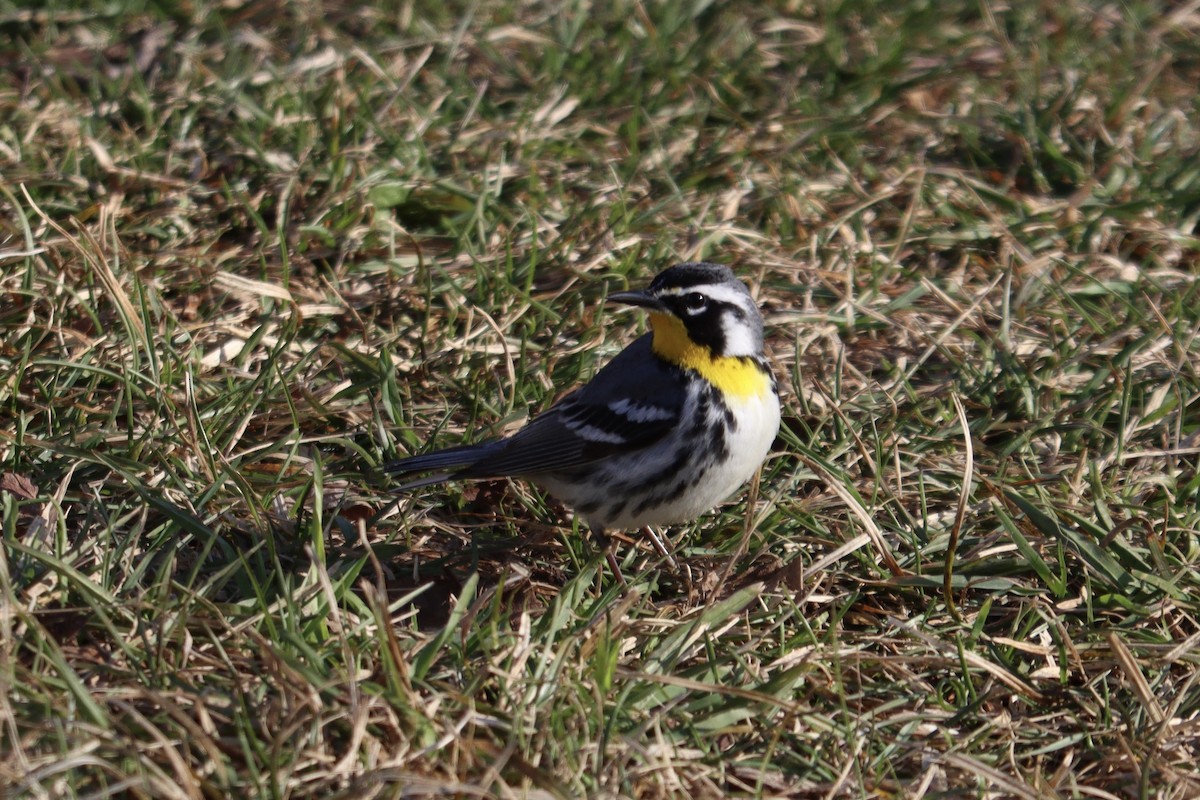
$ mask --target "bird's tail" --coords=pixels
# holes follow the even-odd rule
[[[496,442],[459,446],[393,461],[383,466],[383,471],[393,475],[403,475],[439,469],[437,473],[404,483],[397,487],[394,491],[406,491],[442,482],[453,477],[460,468],[468,468],[492,452]]]

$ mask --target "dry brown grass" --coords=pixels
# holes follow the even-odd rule
[[[1197,762],[1199,292],[1194,228],[1200,206],[1195,114],[1200,16],[1189,5],[580,4],[364,5],[256,3],[0,9],[0,292],[0,520],[0,787],[27,797],[764,796],[814,797],[1191,797],[1200,793]],[[527,487],[499,483],[431,490],[396,506],[374,467],[396,454],[512,428],[590,374],[634,335],[635,317],[608,317],[604,293],[692,257],[730,263],[755,287],[768,318],[770,353],[787,390],[784,427],[752,508],[741,501],[672,536],[682,568],[669,571],[633,538],[623,548],[632,591],[609,586],[561,510]]]

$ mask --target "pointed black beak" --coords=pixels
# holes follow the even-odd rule
[[[620,303],[631,306],[635,306],[649,309],[661,311],[665,310],[661,302],[656,298],[641,290],[633,290],[612,293],[608,296],[607,301]]]

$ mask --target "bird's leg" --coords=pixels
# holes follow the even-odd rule
[[[621,572],[613,550],[611,548],[606,551],[606,559],[610,568],[618,582],[623,588],[628,586]]]
[[[612,572],[617,581],[622,587],[626,587],[627,584],[619,568],[617,560],[613,551],[613,546],[611,538],[604,532],[603,528],[592,526],[590,530],[591,535],[596,547],[603,553]]]

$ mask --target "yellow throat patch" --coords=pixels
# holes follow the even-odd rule
[[[769,391],[770,379],[753,360],[747,357],[714,357],[708,347],[696,343],[689,338],[682,321],[672,315],[660,312],[650,312],[649,319],[653,334],[652,349],[655,354],[679,366],[696,371],[726,395],[747,398],[764,394]]]

